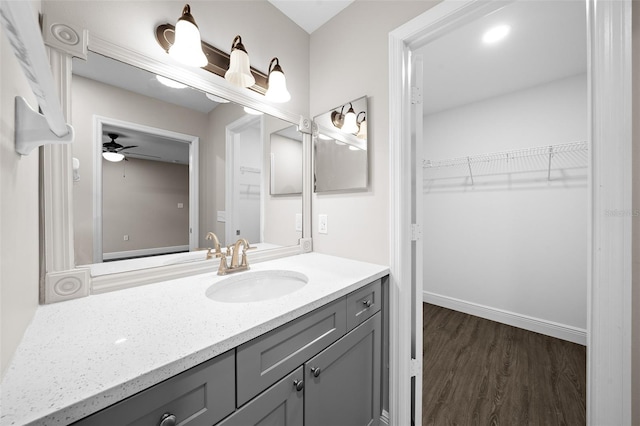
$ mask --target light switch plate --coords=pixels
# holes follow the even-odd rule
[[[321,234],[328,234],[328,219],[326,214],[319,214],[318,219],[318,232]]]

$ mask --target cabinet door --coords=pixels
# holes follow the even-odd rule
[[[299,368],[242,407],[217,426],[303,426],[303,367]]]
[[[305,364],[305,426],[365,426],[378,425],[380,417],[380,392],[381,322],[379,312],[319,354]]]
[[[175,417],[174,425],[181,426],[210,426],[232,412],[235,407],[234,389],[235,385],[235,362],[234,351],[231,350],[122,401],[111,406],[74,424],[74,426],[153,426],[162,424],[163,415]]]

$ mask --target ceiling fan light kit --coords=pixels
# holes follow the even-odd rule
[[[111,141],[103,143],[102,151],[102,155],[105,160],[113,162],[118,162],[123,160],[126,156],[121,152],[127,149],[136,148],[138,145],[127,146],[123,146],[115,140],[120,136],[115,133],[108,133],[107,135],[111,140]]]

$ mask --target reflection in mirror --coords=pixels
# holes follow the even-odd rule
[[[204,236],[213,231],[224,246],[234,243],[239,236],[249,236],[250,243],[260,249],[297,245],[302,233],[296,226],[296,216],[302,213],[302,200],[300,195],[281,199],[272,196],[268,190],[271,162],[270,135],[291,127],[291,123],[267,115],[251,116],[241,106],[172,81],[162,82],[153,74],[89,51],[87,62],[74,58],[72,82],[72,121],[79,143],[73,145],[73,154],[82,164],[82,178],[74,184],[74,236],[76,264],[82,265],[118,259],[120,264],[132,261],[127,259],[163,254],[147,260],[146,267],[171,263],[172,256],[192,260],[204,260],[205,252],[188,255],[165,254],[201,250],[211,246]],[[226,221],[240,214],[242,207],[226,201],[235,197],[241,199],[250,197],[256,205],[252,210],[258,213],[249,227],[237,228],[228,236]],[[235,125],[248,117],[258,117],[242,136],[243,147],[249,151],[235,150],[236,159],[251,159],[249,163],[228,164],[228,148],[238,141]],[[108,133],[119,134],[115,141],[124,156],[122,161],[111,163],[102,157],[104,146],[113,148]],[[244,176],[254,178],[250,186],[230,195],[229,176]]]
[[[292,125],[282,130],[272,133],[270,139],[271,159],[270,193],[273,195],[282,195],[301,194],[302,190],[302,135],[297,130],[296,126]]]
[[[335,108],[314,118],[314,192],[360,190],[366,190],[368,181],[367,106],[367,100],[366,96]]]

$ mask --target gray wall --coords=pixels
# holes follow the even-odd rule
[[[126,161],[115,162],[103,161],[103,254],[109,253],[189,245],[189,165],[178,164],[131,158]],[[182,208],[178,208],[178,203],[182,204]],[[128,239],[123,239],[126,234]]]

